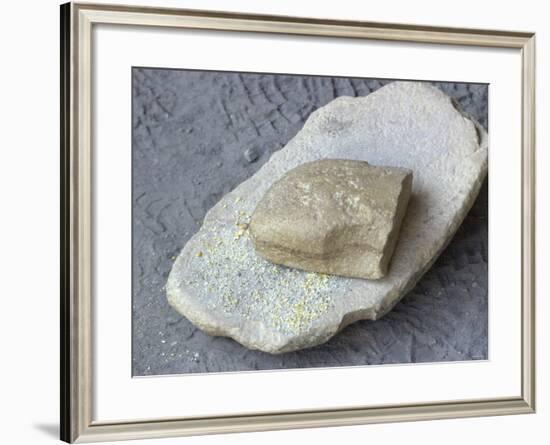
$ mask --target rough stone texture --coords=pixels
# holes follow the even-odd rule
[[[484,130],[457,110],[451,99],[437,88],[418,82],[394,82],[365,98],[339,98],[310,115],[302,130],[282,149],[273,155],[257,173],[225,196],[207,214],[201,228],[187,243],[173,265],[165,288],[170,304],[208,334],[228,336],[249,348],[274,353],[287,352],[322,344],[352,322],[364,319],[377,319],[386,314],[428,269],[451,238],[475,200],[487,172],[487,138]],[[246,230],[233,228],[248,224],[251,213],[267,190],[288,171],[301,164],[324,158],[366,160],[375,165],[401,165],[416,172],[412,196],[389,274],[381,280],[366,280],[308,273],[268,263],[256,256]]]
[[[412,171],[403,168],[371,166],[365,161],[323,159],[300,165],[287,173],[268,190],[256,207],[252,215],[249,230],[256,252],[265,259],[274,263],[313,272],[369,279],[378,279],[386,275],[410,196],[412,181]]]
[[[247,349],[229,338],[208,336],[171,308],[166,300],[164,285],[175,255],[195,232],[208,209],[223,195],[255,172],[300,129],[311,112],[339,96],[365,96],[391,81],[386,80],[150,69],[133,69],[133,86],[133,376],[146,375],[404,363],[487,359],[487,203],[488,195],[485,181],[476,202],[451,242],[433,266],[393,310],[377,322],[360,321],[348,327],[325,344],[297,352],[274,355]],[[487,84],[433,83],[453,98],[487,128]],[[248,164],[242,154],[247,147],[257,147],[261,156],[256,163]]]

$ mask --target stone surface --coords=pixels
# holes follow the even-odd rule
[[[275,353],[295,350],[323,343],[346,326],[360,319],[376,319],[387,313],[430,267],[457,229],[476,197],[487,171],[487,139],[484,130],[458,111],[450,98],[437,89],[426,84],[410,82],[394,82],[364,98],[340,98],[311,114],[303,128],[285,147],[279,151],[253,176],[225,196],[207,213],[202,227],[188,242],[174,263],[166,287],[169,303],[207,333],[231,337],[249,348]],[[415,177],[411,199],[389,274],[382,279],[373,281],[308,273],[271,264],[258,258],[246,231],[239,226],[248,224],[251,213],[267,189],[288,171],[300,164],[327,157],[365,160],[374,165],[401,165],[414,171]]]
[[[412,171],[403,168],[371,166],[367,162],[336,159],[324,159],[303,164],[289,171],[267,191],[254,210],[249,229],[256,252],[270,262],[313,272],[376,280],[386,275],[409,199],[412,182]]]

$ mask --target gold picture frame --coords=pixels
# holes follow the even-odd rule
[[[512,414],[534,412],[535,408],[535,105],[535,37],[532,33],[346,21],[191,10],[91,4],[69,3],[61,6],[61,439],[68,442],[85,442],[298,428]],[[91,145],[92,29],[95,24],[131,25],[315,36],[324,36],[488,47],[513,48],[521,51],[522,67],[522,303],[521,397],[370,407],[361,407],[295,412],[268,412],[255,414],[183,419],[173,418],[105,423],[94,421],[92,417],[93,384],[92,367],[92,296],[91,292],[92,216],[92,152]]]

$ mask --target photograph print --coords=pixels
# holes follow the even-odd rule
[[[132,82],[132,376],[146,376],[488,360],[488,84],[407,80],[133,67]]]

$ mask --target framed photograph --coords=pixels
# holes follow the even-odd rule
[[[61,439],[69,443],[527,413],[535,411],[534,302],[535,98],[534,33],[363,22],[176,9],[70,3],[61,6]]]

